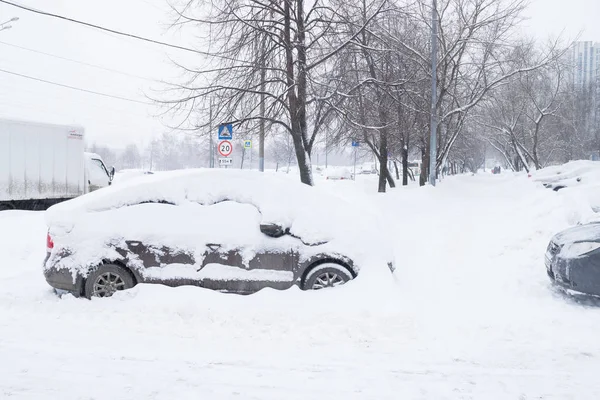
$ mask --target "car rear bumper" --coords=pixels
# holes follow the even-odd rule
[[[47,255],[44,261],[44,265],[43,272],[46,280],[49,285],[56,289],[67,291],[72,293],[74,296],[78,297],[82,294],[83,278],[78,275],[74,278],[72,272],[66,269],[58,269],[54,267],[46,268],[45,265],[49,255]]]

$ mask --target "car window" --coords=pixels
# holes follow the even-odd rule
[[[91,159],[90,167],[89,168],[90,180],[95,183],[106,181],[110,176],[104,165],[102,161],[97,159]]]

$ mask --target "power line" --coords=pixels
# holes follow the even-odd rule
[[[12,108],[22,110],[28,110],[35,111],[37,116],[41,114],[39,113],[44,113],[49,116],[53,116],[54,118],[58,118],[63,121],[71,120],[75,121],[72,114],[67,114],[62,111],[58,111],[50,110],[46,108],[34,107],[27,105],[17,104],[12,102],[8,103],[0,101],[0,105],[2,105],[2,108]],[[139,126],[135,125],[125,125],[117,121],[107,122],[106,120],[102,120],[101,124],[104,126],[108,126],[112,127],[116,129],[131,130],[139,129]],[[15,117],[12,113],[6,114],[0,111],[0,118],[4,117],[9,119]],[[85,115],[82,120],[80,115],[78,115],[80,121],[84,121]],[[125,115],[131,115],[128,113],[122,113]]]
[[[145,0],[139,0],[147,5],[152,7],[159,11],[164,12],[164,10],[149,1]]]
[[[24,93],[28,93],[37,96],[40,94],[38,90],[21,87],[17,87],[16,81],[11,81],[11,84],[6,84],[6,82],[0,81],[0,101],[3,99],[10,99],[15,104],[14,100],[19,100],[19,98],[15,98],[14,93],[18,92],[19,94]],[[99,105],[93,102],[86,105],[86,109],[90,107],[103,112],[117,113],[122,113],[124,109],[119,109],[103,105]],[[52,97],[57,103],[66,104],[73,100],[69,98],[61,95],[53,95]],[[149,116],[148,113],[140,113],[129,110],[128,109],[127,114],[136,117],[145,118]],[[34,104],[30,102],[27,104]]]
[[[43,55],[67,61],[99,69],[119,74],[130,77],[141,79],[152,82],[158,83],[159,81],[154,79],[148,78],[109,68],[89,63],[68,58],[36,50],[20,46],[13,44],[0,41],[0,44],[27,51],[34,53]]]
[[[59,83],[37,78],[22,74],[0,69],[0,72],[36,81],[41,82],[52,85],[70,89],[87,93],[120,100],[125,101],[141,104],[150,105],[154,105],[151,103],[142,101],[104,93],[93,91]]]
[[[190,48],[159,41],[128,33],[104,27],[90,23],[59,15],[31,8],[5,0],[0,0],[0,2],[23,10],[42,15],[67,21],[81,25],[97,29],[118,35],[124,36],[159,45],[195,53],[205,55],[211,55],[210,53],[204,52]]]

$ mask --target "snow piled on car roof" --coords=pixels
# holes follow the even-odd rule
[[[99,212],[144,203],[168,203],[176,205],[183,205],[189,202],[210,205],[225,201],[234,201],[254,205],[262,215],[262,223],[276,223],[307,240],[315,242],[327,241],[350,215],[346,214],[350,206],[345,200],[290,179],[273,174],[246,171],[224,170],[205,170],[199,169],[167,172],[136,178],[124,185],[112,186],[51,207],[45,216],[48,226],[64,226],[68,228],[81,213]]]
[[[591,176],[595,178],[600,177],[600,162],[585,160],[576,160],[564,164],[546,167],[536,171],[532,171],[531,175],[533,180],[545,183],[549,183],[581,177]]]

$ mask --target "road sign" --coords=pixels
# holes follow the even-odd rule
[[[233,159],[231,158],[219,158],[219,161],[220,165],[232,165],[233,163]]]
[[[232,128],[232,124],[224,124],[219,126],[218,131],[218,139],[221,140],[228,140],[232,139],[232,133],[233,129]]]
[[[244,148],[247,149],[251,149],[252,147],[252,140],[245,140],[244,143]]]
[[[352,141],[352,147],[359,147],[360,145],[361,144],[357,141]]]
[[[233,150],[233,146],[230,141],[225,140],[218,143],[218,150],[219,154],[223,157],[228,157],[232,154]]]

